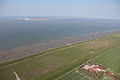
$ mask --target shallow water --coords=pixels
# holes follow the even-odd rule
[[[17,47],[28,45],[29,45],[40,42],[46,42],[48,41],[60,39],[66,37],[74,36],[82,34],[85,34],[93,32],[97,32],[109,30],[120,29],[120,21],[116,20],[107,20],[89,19],[69,19],[57,19],[53,20],[35,21],[29,21],[19,20],[16,18],[0,18],[0,50],[4,50],[11,49]]]

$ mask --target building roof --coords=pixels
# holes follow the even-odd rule
[[[98,66],[97,68],[105,70],[103,69],[107,69],[106,68],[102,66]]]

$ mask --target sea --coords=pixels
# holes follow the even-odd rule
[[[31,45],[35,43],[50,42],[48,41],[54,40],[58,40],[67,37],[76,36],[84,34],[89,34],[89,33],[105,31],[114,30],[120,29],[120,20],[116,20],[102,19],[94,19],[76,18],[56,18],[56,17],[52,19],[48,20],[27,20],[21,19],[24,17],[0,17],[0,50],[7,50],[27,45]]]

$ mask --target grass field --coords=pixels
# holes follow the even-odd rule
[[[20,78],[22,80],[96,80],[88,76],[81,72],[76,72],[76,68],[88,61],[93,61],[96,63],[104,66],[112,72],[118,75],[120,74],[120,52],[120,33],[118,33],[113,35],[112,35],[97,39],[84,42],[76,43],[71,45],[67,45],[63,47],[62,47],[47,51],[34,55],[26,57],[12,61],[0,64],[0,80],[16,80],[15,75],[14,76],[13,72],[16,72]],[[109,80],[111,79],[106,76],[105,76],[100,80]]]

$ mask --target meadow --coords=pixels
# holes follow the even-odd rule
[[[88,61],[92,61],[96,63],[104,66],[108,69],[115,74],[119,75],[120,73],[120,51],[120,33],[116,33],[118,34],[115,34],[96,39],[78,43],[73,43],[75,44],[68,45],[58,48],[50,50],[40,53],[30,56],[25,57],[15,60],[7,62],[0,64],[0,80],[16,80],[16,78],[13,72],[16,72],[21,80],[96,80],[88,76],[81,72],[76,72],[76,68]],[[106,76],[106,75],[100,80],[105,80],[103,79],[109,80],[113,80],[109,77]]]

